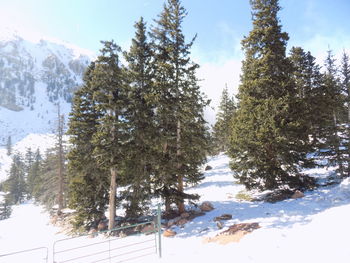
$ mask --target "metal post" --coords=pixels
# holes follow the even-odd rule
[[[158,243],[159,248],[158,249],[159,253],[159,257],[160,259],[162,255],[161,240],[161,206],[162,205],[158,204],[158,208],[157,212],[158,220],[157,219],[158,227],[158,241],[159,245]]]

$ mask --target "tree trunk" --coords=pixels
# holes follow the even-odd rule
[[[63,135],[63,115],[60,115],[60,107],[58,104],[58,158],[59,156],[58,165],[58,179],[59,183],[58,196],[58,209],[57,214],[60,215],[64,206],[64,195],[63,197],[64,191],[64,184],[63,163]]]
[[[178,179],[178,191],[182,193],[183,193],[184,189],[183,184],[183,176],[180,171],[182,165],[180,161],[181,151],[181,123],[179,119],[177,122],[177,145],[176,143],[177,151],[177,161]],[[181,198],[177,201],[178,210],[180,214],[185,212],[184,200]]]
[[[110,170],[111,174],[110,188],[109,205],[109,221],[108,228],[109,230],[113,229],[115,225],[116,207],[116,187],[117,169],[114,167],[113,166]]]

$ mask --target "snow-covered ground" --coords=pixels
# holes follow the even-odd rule
[[[194,219],[182,228],[176,226],[172,229],[178,233],[174,238],[162,238],[163,257],[159,260],[156,255],[135,260],[137,262],[160,262],[164,263],[181,262],[213,262],[217,261],[234,262],[262,262],[270,263],[277,262],[349,262],[350,254],[348,247],[348,241],[350,234],[350,179],[345,179],[341,184],[321,188],[305,193],[305,197],[298,199],[291,199],[275,203],[239,201],[235,196],[244,188],[234,183],[233,177],[228,165],[228,159],[224,154],[209,159],[208,165],[214,168],[205,172],[206,178],[197,186],[186,189],[188,192],[201,194],[201,201],[210,201],[215,206],[214,210]],[[12,216],[8,219],[0,221],[0,254],[36,247],[44,246],[49,248],[49,263],[51,259],[53,242],[66,237],[61,233],[57,234],[59,229],[49,224],[48,214],[42,211],[40,207],[28,203],[15,207]],[[258,222],[261,228],[243,237],[240,242],[223,245],[216,243],[204,243],[205,238],[214,236],[234,223]],[[222,230],[218,230],[214,217],[224,214],[232,214],[233,218],[225,222],[225,226]],[[315,168],[307,172],[316,176],[324,176],[330,172],[325,169]],[[133,242],[142,241],[150,236],[126,238],[122,240],[123,244],[127,244],[128,240]],[[80,244],[95,242],[100,239],[87,237],[73,242]],[[25,261],[13,261],[16,262],[38,262],[27,257]],[[12,262],[7,258],[0,258],[0,262]]]

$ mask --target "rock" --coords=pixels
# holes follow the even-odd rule
[[[175,231],[168,229],[164,231],[163,234],[164,237],[172,237],[176,235],[177,233]]]
[[[232,219],[232,215],[230,214],[224,214],[220,216],[214,218],[214,221],[228,220]]]
[[[148,225],[144,226],[141,230],[141,233],[148,235],[153,233],[155,232],[155,228],[153,224]]]
[[[203,202],[200,206],[201,211],[206,212],[212,211],[214,208],[214,206],[208,201],[204,201],[206,202]]]
[[[226,230],[220,233],[214,237],[209,238],[205,238],[204,241],[205,243],[212,242],[216,242],[224,245],[233,242],[238,242],[247,234],[252,232],[260,227],[258,223],[243,223],[239,224],[236,224],[232,226],[231,226]]]
[[[120,231],[118,236],[121,238],[127,237],[127,235],[124,231]]]
[[[181,214],[180,217],[183,218],[189,218],[190,216],[191,215],[187,212],[185,212]]]
[[[208,164],[205,168],[205,172],[206,171],[214,169],[209,165]]]
[[[301,198],[305,196],[304,193],[298,190],[297,189],[291,197],[292,199],[296,199]]]
[[[188,220],[184,218],[183,218],[177,222],[177,225],[182,226],[186,224],[187,222],[188,224]]]
[[[217,221],[217,225],[218,229],[222,229],[223,227],[223,223],[221,221]]]
[[[107,229],[107,224],[105,222],[101,221],[100,221],[97,227],[98,232],[99,231],[103,231]]]
[[[170,227],[178,223],[182,218],[179,216],[180,217],[176,217],[168,221],[167,226],[168,227]]]
[[[90,231],[88,233],[89,237],[92,238],[96,237],[98,235],[98,231],[95,229],[94,228],[90,229]]]

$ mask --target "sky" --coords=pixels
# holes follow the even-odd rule
[[[127,50],[134,34],[134,24],[142,15],[147,22],[149,27],[153,26],[153,21],[162,10],[164,0],[0,0],[0,35],[2,28],[16,29],[23,38],[34,40],[44,37],[63,40],[98,54],[101,45],[100,40],[112,40]],[[182,0],[183,6],[187,9],[188,13],[183,25],[183,30],[189,42],[197,33],[197,38],[193,46],[191,56],[201,67],[198,72],[203,90],[213,102],[214,109],[218,104],[223,89],[226,84],[231,94],[236,93],[238,88],[241,62],[244,57],[240,44],[244,36],[248,35],[252,27],[249,0]],[[280,5],[282,9],[279,14],[283,30],[289,34],[288,50],[293,46],[300,46],[313,54],[321,66],[329,48],[339,57],[344,50],[350,51],[350,0],[280,0]],[[215,113],[211,110],[210,119],[215,118]]]

